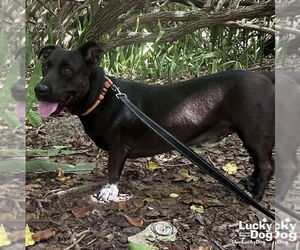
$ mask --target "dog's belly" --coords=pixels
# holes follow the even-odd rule
[[[188,145],[195,146],[208,146],[214,144],[222,139],[227,136],[233,133],[234,131],[235,130],[231,129],[229,125],[225,124],[219,124],[211,128],[205,132],[199,135],[192,140],[188,142]]]
[[[212,144],[217,142],[223,138],[234,132],[230,127],[228,123],[221,122],[214,125],[203,131],[201,126],[194,129],[193,135],[189,134],[185,135],[181,133],[177,133],[173,130],[172,134],[182,142],[187,145],[192,146],[207,146],[207,144]],[[137,138],[133,141],[130,147],[130,152],[128,156],[130,158],[134,158],[151,156],[173,150],[172,146],[171,146],[161,138],[157,135],[150,131],[151,132],[142,134]]]

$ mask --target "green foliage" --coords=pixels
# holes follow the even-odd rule
[[[163,43],[158,43],[164,33],[164,29],[160,23],[157,24],[158,37],[155,43],[147,43],[136,45],[123,46],[118,48],[111,52],[105,54],[101,63],[106,69],[111,74],[127,78],[170,78],[176,80],[183,78],[195,77],[203,75],[231,69],[243,69],[261,63],[263,48],[266,37],[258,37],[256,32],[250,31],[243,31],[235,29],[216,26],[210,29],[202,29],[191,34],[186,35],[181,39],[173,42]]]
[[[0,117],[4,120],[6,124],[12,127],[16,127],[16,126],[20,125],[20,120],[18,116],[14,113],[8,110],[5,110],[1,115]]]
[[[37,59],[34,67],[31,73],[31,78],[28,83],[28,86],[26,90],[26,116],[30,123],[34,126],[39,126],[42,122],[42,120],[38,113],[32,110],[33,105],[37,103],[37,101],[34,92],[34,88],[36,85],[40,80],[42,71],[41,68],[41,62]]]
[[[33,60],[32,47],[32,39],[29,33],[27,31],[26,35],[25,46],[25,65],[23,65],[27,68],[29,67],[32,60]]]
[[[34,103],[38,103],[37,102],[34,92],[34,89],[37,84],[40,80],[42,72],[41,66],[41,62],[38,60],[37,60],[33,69],[31,73],[31,78],[28,83],[28,86],[26,90],[26,113],[28,113],[30,109],[33,105]]]
[[[147,245],[143,244],[130,242],[130,243],[127,244],[128,248],[128,249],[133,250],[152,250],[153,248]]]
[[[19,125],[19,119],[14,112],[10,111],[9,108],[10,104],[14,102],[12,98],[11,92],[10,90],[12,86],[17,80],[19,75],[19,71],[18,62],[15,60],[11,62],[11,67],[7,68],[0,68],[0,72],[4,75],[5,80],[3,82],[3,86],[0,90],[0,118],[4,120],[6,124],[11,126],[15,126]],[[6,48],[6,53],[2,53],[2,55],[6,58],[8,53],[7,48],[7,43],[5,46],[6,38],[3,39],[4,35],[0,39],[0,45],[2,48]]]
[[[32,125],[36,127],[41,125],[42,124],[42,120],[39,114],[31,109],[30,108],[26,114],[26,117]]]
[[[7,38],[4,33],[4,31],[0,30],[0,70],[3,66],[4,68],[5,63],[7,59],[8,51],[8,47]]]
[[[1,110],[3,113],[5,106],[6,108],[11,101],[12,103],[12,98],[10,90],[12,86],[17,80],[19,75],[18,62],[16,61],[12,61],[12,63],[11,67],[7,70],[5,70],[6,76],[5,78],[3,87],[1,88],[0,95],[1,104],[0,115],[1,117]]]

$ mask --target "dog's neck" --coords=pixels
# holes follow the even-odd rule
[[[104,85],[105,79],[104,72],[103,68],[99,67],[96,67],[91,73],[89,79],[90,83],[89,88],[89,90],[84,98],[78,103],[72,107],[68,108],[70,113],[80,116],[81,115],[94,104],[98,97],[100,92]]]

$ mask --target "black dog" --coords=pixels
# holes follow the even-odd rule
[[[254,198],[260,200],[267,185],[274,171],[272,152],[274,144],[274,86],[265,75],[244,71],[228,71],[178,83],[159,86],[152,86],[130,81],[126,81],[111,77],[112,82],[122,90],[134,104],[155,121],[172,133],[180,140],[190,145],[200,145],[206,142],[214,142],[234,132],[239,135],[254,161],[255,165],[252,177],[255,182]],[[108,165],[108,171],[109,183],[102,188],[98,198],[105,200],[113,200],[118,194],[117,182],[119,181],[123,166],[127,158],[134,158],[150,156],[168,151],[172,149],[169,145],[151,131],[129,110],[116,98],[107,81],[102,68],[98,66],[99,56],[102,51],[94,42],[88,42],[75,50],[67,51],[55,45],[45,46],[39,53],[44,58],[43,69],[43,79],[35,88],[36,95],[40,103],[39,111],[43,117],[58,112],[65,106],[73,114],[78,115],[87,133],[97,146],[107,151],[109,156]],[[99,96],[102,102],[97,101]]]

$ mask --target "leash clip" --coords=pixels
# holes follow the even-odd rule
[[[121,92],[119,88],[114,84],[110,87],[112,88],[115,93],[116,91],[115,97],[116,95],[117,99],[119,99],[123,97],[123,98],[127,98],[127,95],[126,94]]]

